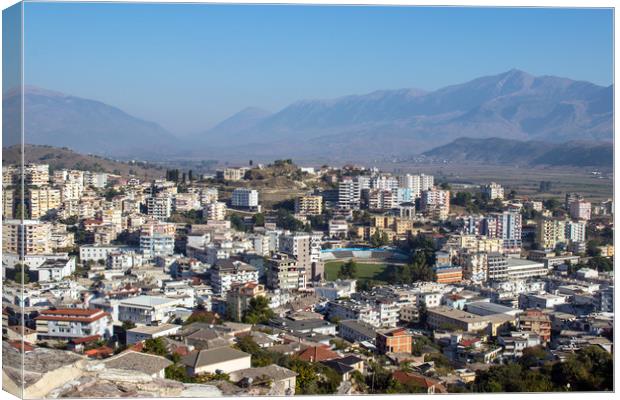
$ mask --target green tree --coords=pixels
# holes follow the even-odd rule
[[[357,265],[358,264],[351,260],[341,265],[340,271],[339,269],[338,274],[338,278],[343,279],[354,279],[357,275],[357,269],[358,269]]]
[[[167,349],[166,343],[163,338],[159,337],[160,338],[154,338],[145,340],[142,352],[164,356],[165,356],[169,353]]]
[[[269,305],[269,301],[266,297],[262,296],[258,296],[250,299],[249,306],[245,313],[243,317],[243,322],[251,324],[264,324],[268,322],[274,315],[273,311]]]
[[[26,284],[30,282],[29,271],[29,267],[23,264],[19,263],[15,265],[15,273],[14,278],[15,282],[19,283],[19,284],[23,283]]]

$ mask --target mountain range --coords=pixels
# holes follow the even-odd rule
[[[114,107],[99,102],[32,88],[25,91],[27,143],[72,147],[77,150],[121,157],[156,158],[181,154],[185,157],[213,157],[223,160],[271,159],[281,157],[320,161],[351,161],[408,156],[421,153],[463,137],[478,138],[499,138],[524,141],[559,143],[574,141],[611,141],[613,137],[613,85],[605,87],[586,82],[551,76],[534,76],[519,70],[511,70],[497,75],[481,77],[468,82],[431,91],[416,89],[382,90],[366,94],[323,100],[300,100],[274,113],[257,108],[246,108],[209,129],[178,140],[159,125],[133,117]],[[2,99],[6,110],[15,110],[16,105],[9,95]]]
[[[598,167],[613,168],[613,144],[606,142],[573,141],[562,143],[555,143],[536,141],[521,141],[497,138],[476,139],[470,138],[460,138],[452,142],[423,153],[424,156],[434,161],[457,163],[474,162],[489,164],[497,164],[527,166],[557,166]]]

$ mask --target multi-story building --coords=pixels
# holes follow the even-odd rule
[[[38,219],[44,216],[48,211],[59,208],[61,204],[61,195],[60,190],[52,188],[48,186],[39,186],[37,187],[33,187],[28,190],[28,194],[26,200],[29,211],[30,218],[34,219]]]
[[[348,222],[344,219],[331,219],[329,222],[328,233],[331,238],[346,238],[348,235]]]
[[[586,221],[590,220],[591,216],[592,205],[590,202],[579,200],[571,201],[569,210],[571,218],[578,220],[582,220]]]
[[[306,282],[320,280],[324,272],[324,266],[320,259],[320,255],[322,239],[322,234],[318,233],[302,233],[296,232],[280,236],[279,243],[279,251],[295,257],[299,268],[303,268],[306,272]]]
[[[580,242],[582,243],[586,241],[586,227],[587,225],[585,221],[567,221],[565,225],[565,239],[570,242]]]
[[[566,210],[570,210],[571,204],[576,201],[583,201],[584,199],[582,195],[581,194],[568,192],[565,196],[565,208]]]
[[[609,286],[602,289],[597,293],[596,300],[596,304],[597,308],[600,312],[613,313],[614,311],[614,286]]]
[[[558,243],[566,243],[566,220],[558,218],[545,218],[539,220],[537,224],[537,241],[541,248],[546,249],[554,249]]]
[[[368,189],[363,191],[364,199],[366,204],[369,209],[374,210],[386,210],[390,209],[395,208],[398,203],[397,198],[395,191],[387,189]]]
[[[306,288],[306,273],[305,268],[299,267],[296,259],[284,253],[275,253],[268,262],[267,271],[267,285],[270,289],[293,290],[302,290]]]
[[[378,175],[370,178],[370,189],[376,189],[390,191],[397,189],[399,186],[398,178],[394,177],[385,175]]]
[[[174,224],[162,223],[152,223],[142,226],[140,236],[140,249],[146,258],[153,258],[159,256],[168,256],[174,254],[175,234],[175,228]]]
[[[264,286],[255,282],[250,282],[246,283],[233,285],[227,293],[227,316],[234,321],[241,321],[244,315],[245,311],[249,308],[251,299],[261,296],[265,296],[266,292]]]
[[[109,314],[100,310],[71,309],[67,309],[45,310],[40,312],[40,315],[35,318],[37,334],[39,340],[68,340],[98,335],[105,339],[112,337],[112,321]]]
[[[172,200],[170,197],[163,195],[159,196],[151,196],[146,199],[147,214],[153,217],[163,221],[169,218],[171,214],[172,210]]]
[[[428,309],[427,322],[430,327],[434,329],[458,329],[467,332],[473,332],[487,329],[490,321],[488,317],[479,316],[465,311],[444,306]]]
[[[504,188],[500,185],[494,182],[491,182],[490,184],[482,186],[482,192],[485,197],[490,200],[493,200],[498,199],[503,200],[504,198]]]
[[[502,239],[505,251],[512,252],[520,252],[522,241],[522,218],[520,213],[507,211],[502,213],[491,213],[482,220],[481,226],[482,234],[490,238],[497,238]]]
[[[303,195],[295,198],[295,214],[306,215],[320,215],[322,212],[322,206],[323,200],[322,196],[318,195]]]
[[[242,284],[251,282],[258,283],[258,272],[256,268],[249,264],[243,262],[227,259],[225,260],[219,260],[216,265],[210,269],[210,282],[214,293],[220,295],[224,295],[230,290],[233,285]]]
[[[338,207],[345,209],[359,209],[361,201],[361,192],[363,188],[359,179],[357,178],[346,177],[341,181],[339,182],[338,193]]]
[[[20,254],[28,255],[37,254],[49,254],[52,250],[50,245],[51,241],[51,225],[34,220],[24,220],[23,225],[21,220],[3,220],[2,241],[2,252]]]
[[[36,164],[32,163],[24,165],[24,184],[27,186],[43,186],[48,185],[50,179],[49,172],[49,164]]]
[[[15,204],[16,200],[15,198],[16,190],[8,188],[2,188],[2,217],[5,219],[11,219],[15,218]]]
[[[518,329],[521,331],[534,333],[540,336],[542,342],[545,343],[549,342],[551,335],[551,321],[548,315],[539,310],[531,309],[521,313],[518,317]]]
[[[377,350],[380,354],[395,353],[404,353],[411,354],[412,350],[412,335],[404,328],[392,328],[394,329],[381,330],[377,332],[376,343]]]
[[[108,180],[108,174],[101,172],[91,172],[89,171],[84,173],[84,185],[89,186],[100,189],[105,188],[107,184]]]
[[[216,171],[216,176],[218,179],[230,181],[238,181],[244,178],[246,171],[247,173],[247,168],[227,168]]]
[[[130,321],[136,324],[153,325],[167,322],[174,315],[174,311],[180,302],[178,299],[155,296],[140,295],[142,296],[133,297],[122,300],[118,303],[118,321]]]
[[[461,266],[447,265],[445,266],[441,266],[435,267],[436,282],[448,284],[453,283],[458,283],[462,281],[463,277],[463,270]]]
[[[246,188],[238,188],[233,190],[231,200],[231,206],[238,208],[256,210],[259,208],[259,194],[257,190]]]
[[[203,209],[203,219],[210,220],[221,221],[225,220],[227,208],[225,202],[215,202],[207,203]]]
[[[421,195],[420,206],[422,212],[436,219],[446,219],[450,211],[450,191],[433,188],[434,189],[423,191]]]

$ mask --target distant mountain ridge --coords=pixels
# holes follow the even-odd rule
[[[185,137],[181,140],[157,124],[134,117],[115,107],[96,101],[31,87],[25,90],[25,130],[27,143],[67,147],[81,152],[100,154],[113,157],[151,159],[172,158],[216,158],[220,160],[235,160],[287,158],[320,162],[400,158],[422,153],[460,138],[500,138],[513,140],[561,143],[577,140],[594,141],[613,141],[613,86],[603,87],[591,83],[550,76],[534,76],[520,70],[511,70],[500,74],[478,78],[465,83],[449,86],[430,92],[418,89],[378,90],[367,94],[346,96],[328,100],[300,100],[274,113],[257,108],[247,108],[226,119],[207,131]],[[3,96],[5,146],[14,144],[19,136],[19,125],[15,118],[6,117],[19,114],[20,96],[10,93]]]
[[[156,123],[142,120],[128,114],[117,108],[98,101],[81,98],[27,85],[24,89],[24,129],[25,141],[30,144],[51,145],[59,147],[68,147],[77,151],[108,155],[132,157],[149,153],[153,155],[161,154],[165,146],[174,146],[176,141],[174,136]],[[19,139],[19,120],[12,116],[19,115],[21,107],[21,99],[20,92],[13,90],[3,95],[3,136],[6,141],[3,146],[13,145]]]
[[[497,138],[478,139],[470,138],[460,138],[452,142],[423,153],[424,156],[437,161],[447,161],[453,163],[477,162],[489,164],[508,164],[524,166],[555,166],[598,167],[613,168],[613,144],[609,143],[578,141],[574,141],[563,143],[553,143],[537,141],[520,141]]]
[[[580,139],[598,141],[612,141],[612,106],[613,86],[604,87],[585,82],[550,76],[536,77],[519,70],[511,70],[501,74],[479,78],[462,84],[450,86],[430,92],[414,89],[387,90],[326,100],[305,100],[296,102],[275,113],[247,123],[245,129],[232,131],[224,129],[210,130],[195,137],[196,141],[222,147],[250,144],[276,144],[304,156],[320,155],[331,143],[337,143],[346,150],[353,148],[360,157],[377,156],[375,149],[395,151],[395,155],[409,153],[418,153],[452,141],[460,137],[497,137],[510,139],[561,142]],[[371,140],[365,147],[360,142]],[[244,117],[236,115],[237,122]]]

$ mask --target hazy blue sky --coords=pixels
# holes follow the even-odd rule
[[[27,3],[25,7],[25,83],[109,103],[139,117],[158,122],[173,132],[180,133],[203,130],[247,106],[257,106],[276,111],[293,101],[305,98],[327,98],[376,90],[412,87],[431,89],[517,68],[539,75],[557,75],[608,85],[612,83],[612,10],[556,9],[280,6],[258,6],[163,4],[105,4]]]

